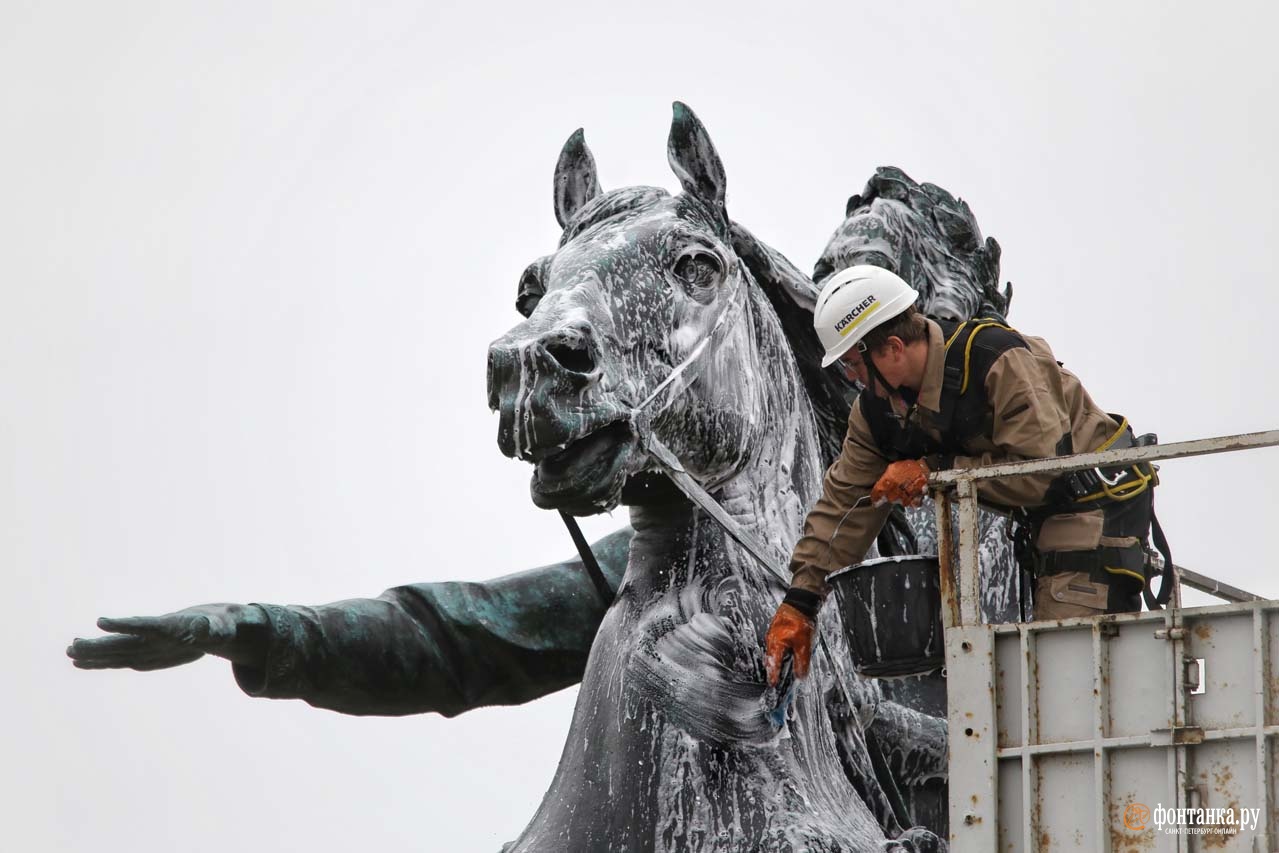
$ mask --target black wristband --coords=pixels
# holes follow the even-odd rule
[[[823,602],[822,597],[808,590],[792,586],[787,592],[782,602],[791,606],[814,621]]]

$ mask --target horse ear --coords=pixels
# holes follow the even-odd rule
[[[554,176],[554,206],[556,218],[561,227],[565,227],[579,209],[600,193],[600,189],[595,161],[585,142],[583,129],[579,128],[568,138],[560,153]]]
[[[861,206],[863,202],[862,196],[858,194],[854,194],[848,198],[845,210],[845,216],[846,218],[852,214],[854,210]]]
[[[705,128],[690,108],[677,100],[673,105],[673,118],[668,141],[668,161],[685,191],[715,209],[724,210],[726,179],[721,159],[715,149]]]

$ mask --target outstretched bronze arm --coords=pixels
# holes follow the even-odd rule
[[[157,669],[187,663],[207,653],[231,659],[237,683],[251,696],[302,699],[312,705],[351,714],[396,715],[436,711],[449,717],[482,705],[523,703],[575,683],[581,678],[591,645],[605,608],[577,558],[482,582],[437,582],[396,587],[373,599],[353,599],[315,607],[223,604],[203,605],[163,616],[100,620],[98,624],[112,636],[76,640],[67,651],[79,668]],[[628,526],[594,543],[592,547],[612,589],[620,584],[633,531]]]

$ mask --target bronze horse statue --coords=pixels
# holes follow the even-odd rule
[[[672,487],[645,447],[658,437],[736,520],[783,553],[789,550],[839,443],[854,390],[834,371],[820,371],[810,314],[817,292],[812,280],[727,217],[723,166],[700,121],[677,103],[667,151],[684,193],[637,186],[603,193],[580,130],[564,146],[555,175],[555,211],[564,231],[557,251],[531,264],[520,280],[516,306],[528,318],[490,348],[490,403],[499,413],[499,447],[534,464],[534,503],[583,515],[627,503],[632,524],[593,545],[615,599],[605,606],[574,559],[481,583],[429,583],[398,587],[379,596],[314,607],[203,605],[164,616],[99,621],[113,636],[75,642],[69,652],[81,668],[163,669],[211,653],[231,659],[238,684],[252,696],[291,698],[352,714],[458,713],[481,705],[521,703],[582,680],[571,733],[554,780],[537,814],[509,850],[813,850],[940,849],[930,832],[912,828],[898,789],[945,777],[944,722],[895,702],[848,671],[841,636],[826,614],[822,631],[836,650],[799,689],[781,731],[767,723],[759,643],[781,589],[720,527]],[[885,263],[903,264],[953,234],[924,225],[917,241],[876,247]],[[842,239],[840,228],[818,267],[857,262],[857,239]],[[958,299],[953,281],[939,281],[922,306]],[[927,542],[930,518],[920,514],[912,527]]]
[[[601,192],[592,157],[577,133],[564,148],[556,174],[556,212],[564,231],[557,252],[530,265],[522,282],[519,305],[529,318],[489,347],[490,406],[500,412],[499,445],[503,452],[535,464],[531,492],[537,505],[581,514],[611,509],[620,503],[628,480],[664,471],[648,445],[656,437],[741,526],[788,554],[824,474],[822,437],[786,331],[761,282],[734,249],[723,165],[699,120],[677,104],[668,144],[669,160],[685,192],[675,196],[648,186]],[[829,669],[799,685],[781,733],[768,723],[759,648],[781,590],[775,578],[728,536],[715,519],[684,500],[651,500],[631,505],[632,538],[622,582],[595,635],[564,753],[544,802],[509,852],[575,849],[871,850],[881,847],[882,828],[845,779],[825,698],[840,676]],[[696,362],[696,379],[683,375]]]

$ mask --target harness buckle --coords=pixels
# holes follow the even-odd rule
[[[1100,469],[1093,468],[1070,472],[1061,475],[1059,480],[1065,487],[1071,503],[1078,501],[1096,491],[1100,484],[1099,476]]]

